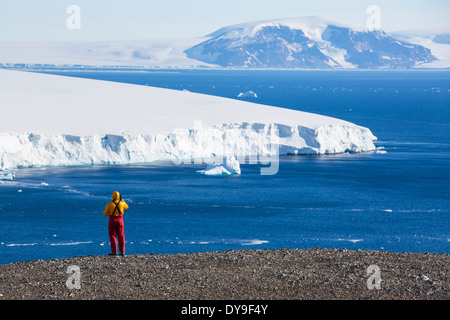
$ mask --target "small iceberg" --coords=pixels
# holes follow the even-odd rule
[[[242,93],[244,92],[239,93],[237,97],[239,98],[244,97],[257,98],[257,94],[255,92],[251,91],[249,91]]]
[[[207,175],[237,175],[241,174],[241,172],[240,165],[235,156],[230,156],[225,159],[224,163],[214,162],[212,164],[208,165],[206,169],[196,171],[199,173]]]
[[[6,172],[0,171],[0,180],[7,180],[11,181],[14,180],[15,174],[14,172]]]

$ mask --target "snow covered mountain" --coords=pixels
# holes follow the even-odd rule
[[[223,67],[276,68],[315,68],[319,69],[330,68],[411,68],[435,60],[428,48],[418,45],[399,40],[381,30],[370,30],[364,27],[321,17],[312,17],[263,21],[235,25],[222,28],[208,35],[209,39],[186,50],[187,57]]]
[[[432,38],[425,36],[418,37],[400,33],[393,36],[381,30],[370,30],[365,27],[321,17],[298,18],[253,22],[224,27],[206,36],[190,39],[160,40],[58,42],[0,42],[0,68],[25,68],[82,67],[181,68],[301,68],[314,69],[347,68],[378,69],[385,68],[450,67],[448,35],[442,34]]]
[[[2,117],[0,129],[0,171],[24,167],[139,163],[167,160],[179,163],[186,161],[230,156],[243,157],[269,157],[281,154],[326,154],[371,151],[377,150],[372,142],[377,139],[369,129],[339,119],[303,112],[212,96],[174,90],[104,81],[7,70],[0,70],[0,113]]]

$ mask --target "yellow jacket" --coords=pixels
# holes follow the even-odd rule
[[[128,206],[125,201],[121,199],[119,192],[115,191],[114,193],[113,191],[112,197],[113,201],[112,201],[107,204],[103,213],[104,216],[113,215],[113,212],[115,216],[119,216],[119,214],[124,214],[124,210],[128,210]],[[116,210],[115,210],[117,204],[118,209]],[[114,213],[114,209],[115,211],[115,213]]]

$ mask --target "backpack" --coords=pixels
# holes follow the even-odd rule
[[[120,212],[119,205],[122,200],[122,196],[120,196],[120,198],[118,202],[116,203],[113,201],[111,202],[115,204],[115,207],[113,212],[112,215],[115,215],[117,209],[119,212],[119,214],[123,214],[123,212]]]

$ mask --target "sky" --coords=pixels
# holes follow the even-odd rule
[[[372,14],[366,11],[373,4],[379,9],[379,22],[382,29],[388,32],[403,30],[450,28],[450,0],[444,0],[315,0],[175,0],[4,0],[0,0],[0,41],[80,41],[166,39],[177,39],[201,37],[224,26],[252,21],[317,15],[364,25]],[[79,11],[68,10],[74,4]]]

